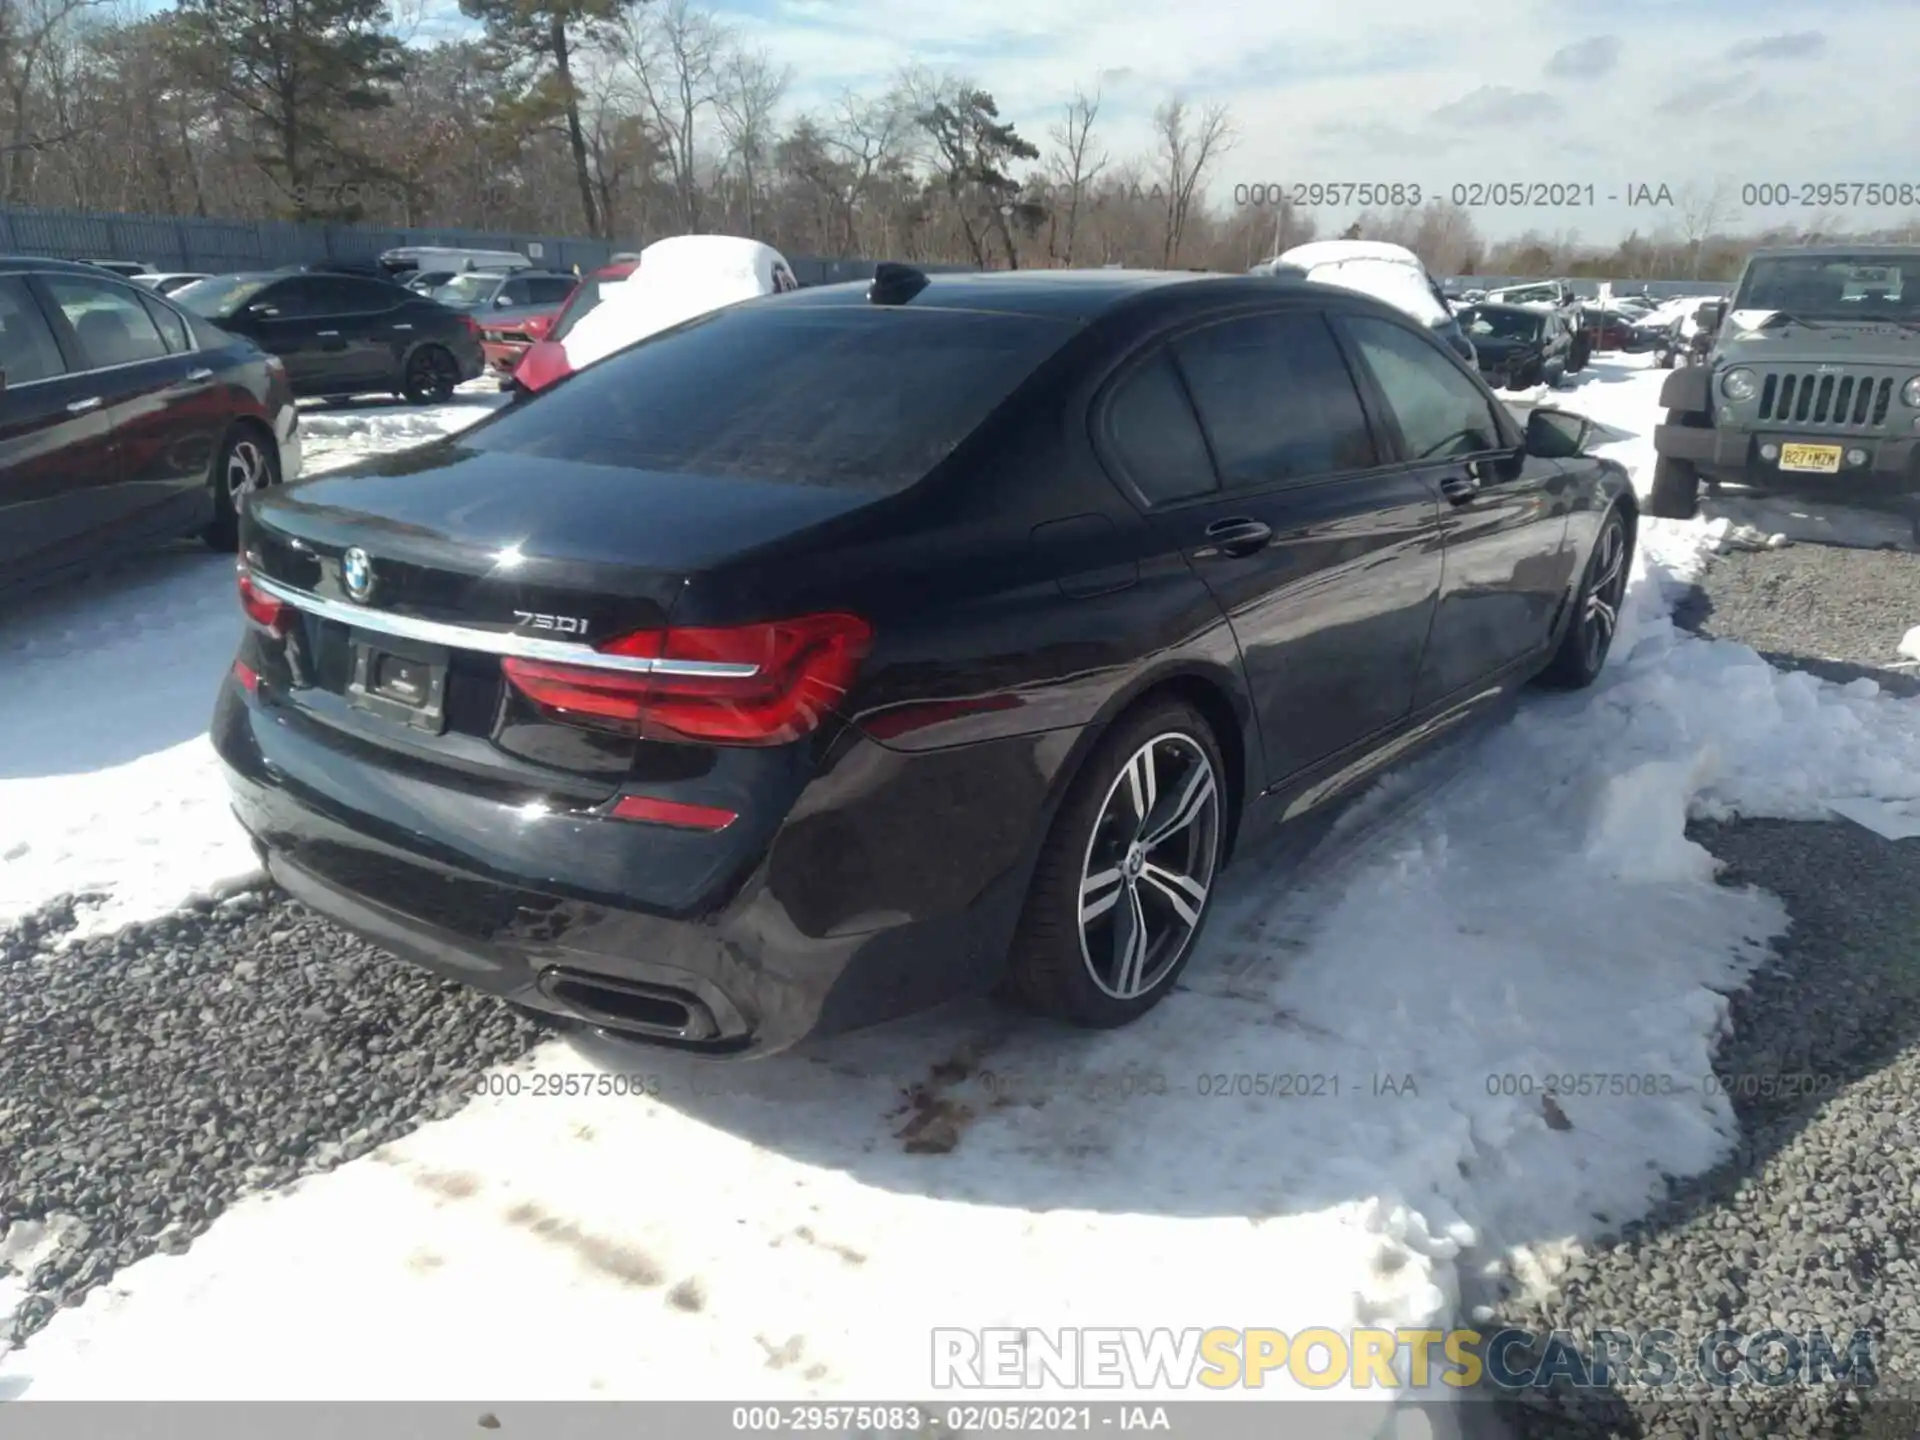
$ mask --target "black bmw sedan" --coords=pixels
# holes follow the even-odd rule
[[[1101,271],[948,276],[884,266],[871,286],[829,286],[730,307],[652,337],[443,443],[304,482],[249,505],[238,584],[249,627],[212,725],[240,815],[275,881],[312,907],[406,959],[576,1025],[716,1054],[759,1054],[992,988],[1082,1027],[1122,1025],[1164,998],[1195,951],[1224,865],[1259,833],[1331,803],[1528,680],[1584,687],[1603,667],[1628,577],[1638,512],[1622,467],[1584,454],[1587,421],[1542,408],[1522,428],[1473,373],[1417,321],[1350,291],[1261,278]]]

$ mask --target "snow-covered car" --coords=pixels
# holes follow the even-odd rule
[[[1301,275],[1310,282],[1335,285],[1384,301],[1429,327],[1470,366],[1478,366],[1476,356],[1438,282],[1410,249],[1382,241],[1334,240],[1302,244],[1253,267],[1250,273],[1276,275],[1286,273]]]
[[[548,343],[530,349],[513,378],[514,401],[521,401],[595,362],[651,336],[709,312],[747,300],[798,289],[799,283],[786,257],[769,245],[739,236],[691,235],[663,238],[642,250],[629,279],[604,284],[593,307],[568,326],[556,325]]]

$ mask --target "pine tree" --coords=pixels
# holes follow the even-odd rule
[[[603,239],[603,218],[596,200],[575,72],[577,57],[583,48],[603,41],[624,12],[645,0],[460,0],[461,13],[484,24],[488,45],[503,73],[521,71],[519,91],[502,110],[500,119],[521,125],[546,124],[563,119],[573,160],[587,232]]]
[[[351,217],[359,206],[338,204],[329,180],[365,181],[380,172],[343,137],[348,116],[388,106],[391,98],[384,86],[400,78],[400,44],[386,31],[390,18],[385,0],[179,0],[176,56],[191,75],[254,121],[257,163],[279,190],[277,207],[285,212]]]

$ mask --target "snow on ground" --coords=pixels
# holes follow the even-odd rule
[[[0,923],[73,890],[106,893],[77,933],[82,937],[163,913],[198,893],[214,892],[257,873],[253,853],[230,815],[205,730],[219,682],[237,647],[241,623],[233,590],[232,561],[189,544],[141,558],[81,587],[63,587],[12,609],[0,624],[0,736]],[[302,409],[306,474],[457,430],[487,415],[502,399],[488,381],[468,386],[446,406],[419,407],[374,403]]]
[[[1665,1173],[1696,1173],[1727,1153],[1736,1131],[1726,1098],[1702,1086],[1736,986],[1787,922],[1772,896],[1716,885],[1713,860],[1682,833],[1688,813],[1823,816],[1835,801],[1920,795],[1920,705],[1772,669],[1747,647],[1683,635],[1667,618],[1674,591],[1725,536],[1706,523],[1647,523],[1615,659],[1591,692],[1528,698],[1509,725],[1432,757],[1361,804],[1302,873],[1279,877],[1255,855],[1236,867],[1182,994],[1119,1033],[1064,1033],[972,1006],[744,1066],[549,1043],[515,1071],[522,1093],[484,1098],[366,1159],[231,1210],[184,1255],[145,1259],[0,1363],[0,1388],[38,1397],[328,1398],[925,1397],[935,1326],[1426,1326],[1457,1313],[1468,1265],[1539,1282],[1573,1238],[1617,1225],[1648,1204]],[[91,672],[49,640],[42,697],[76,727],[103,693],[192,669],[209,691],[230,648],[208,621],[193,622],[197,647],[126,648]],[[1605,360],[1554,402],[1595,416],[1613,453],[1646,478],[1660,372]],[[217,804],[198,760],[153,773],[127,788],[115,846],[170,846],[177,815]],[[53,725],[41,743],[44,800],[89,786],[82,759],[137,765],[142,731],[123,730],[114,753],[62,760]],[[534,1096],[532,1076],[608,1071],[641,1077],[648,1097]],[[186,613],[220,586],[170,580]],[[12,643],[82,623],[50,614]]]

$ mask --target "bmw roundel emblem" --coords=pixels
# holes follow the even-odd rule
[[[373,591],[374,579],[371,560],[365,551],[357,547],[350,547],[343,553],[341,561],[341,574],[346,594],[357,602],[365,602]]]

